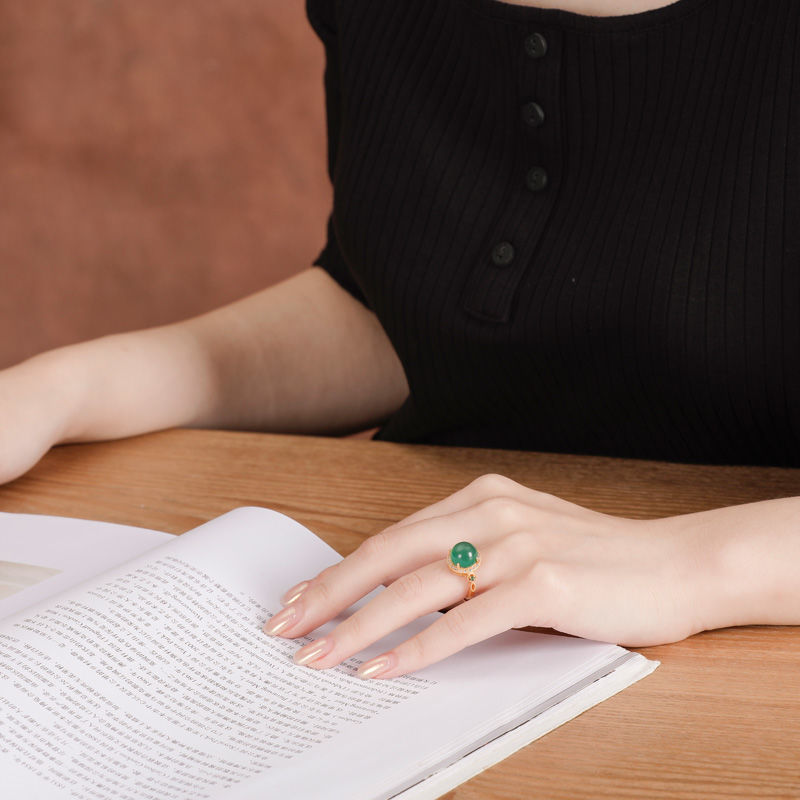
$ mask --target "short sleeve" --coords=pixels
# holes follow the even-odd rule
[[[321,267],[341,286],[367,307],[370,306],[362,291],[354,279],[350,270],[343,258],[338,244],[331,215],[328,220],[327,231],[327,242],[324,248],[313,262],[313,265]]]
[[[339,45],[336,26],[335,0],[306,0],[307,15],[312,27],[324,45],[326,60],[324,79],[326,106],[328,153],[328,169],[331,182],[335,181],[335,169],[341,119],[341,94],[339,64]],[[334,280],[363,304],[368,304],[343,257],[336,236],[332,213],[329,217],[327,228],[327,243],[313,263],[328,272]]]

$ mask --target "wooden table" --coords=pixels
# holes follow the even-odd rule
[[[343,555],[353,550],[362,539],[395,520],[451,492],[482,473],[497,472],[600,511],[635,517],[659,516],[800,493],[800,470],[695,466],[544,454],[409,446],[377,442],[186,430],[166,432],[116,443],[57,447],[28,475],[0,489],[0,510],[83,517],[181,532],[239,505],[264,505],[291,515],[325,538]],[[800,628],[751,627],[704,633],[681,643],[641,651],[663,663],[656,673],[538,741],[447,795],[455,800],[482,798],[800,798]]]

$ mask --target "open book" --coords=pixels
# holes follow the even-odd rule
[[[341,558],[335,551],[294,520],[264,509],[243,507],[179,537],[127,527],[58,518],[0,514],[0,773],[5,796],[19,800],[60,798],[190,800],[201,798],[342,798],[437,797],[508,754],[651,672],[657,664],[614,645],[511,630],[414,674],[389,680],[362,680],[355,675],[358,665],[431,623],[435,615],[414,622],[332,670],[314,670],[293,665],[292,652],[337,624],[335,619],[307,637],[290,640],[266,636],[260,631],[265,620],[280,609],[281,592]]]

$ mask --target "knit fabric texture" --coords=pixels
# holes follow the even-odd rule
[[[308,17],[325,46],[330,175],[335,191],[327,245],[316,262],[378,315],[405,368],[411,395],[377,435],[388,440],[528,449],[715,463],[800,464],[800,73],[798,0],[680,0],[663,8],[628,16],[601,18],[485,0],[307,0]]]

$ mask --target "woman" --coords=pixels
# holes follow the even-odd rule
[[[327,246],[313,268],[276,287],[199,318],[163,328],[101,339],[39,356],[0,375],[2,479],[20,474],[55,442],[118,437],[175,425],[253,428],[277,431],[340,432],[382,424],[380,437],[407,441],[519,447],[691,461],[800,464],[798,355],[800,148],[798,31],[800,12],[793,0],[576,0],[563,2],[308,0],[309,18],[325,45],[330,164],[335,196]],[[289,590],[266,632],[289,637],[305,635],[381,583],[389,588],[325,637],[298,650],[297,663],[327,669],[420,614],[457,604],[424,632],[360,667],[362,677],[390,677],[409,672],[510,627],[538,625],[598,639],[641,645],[675,641],[703,629],[747,623],[800,624],[800,499],[794,498],[646,522],[603,516],[496,476],[488,476],[372,538],[340,564]],[[480,570],[471,578],[450,569],[444,554],[463,539],[480,552]],[[461,564],[474,572],[475,552]]]

